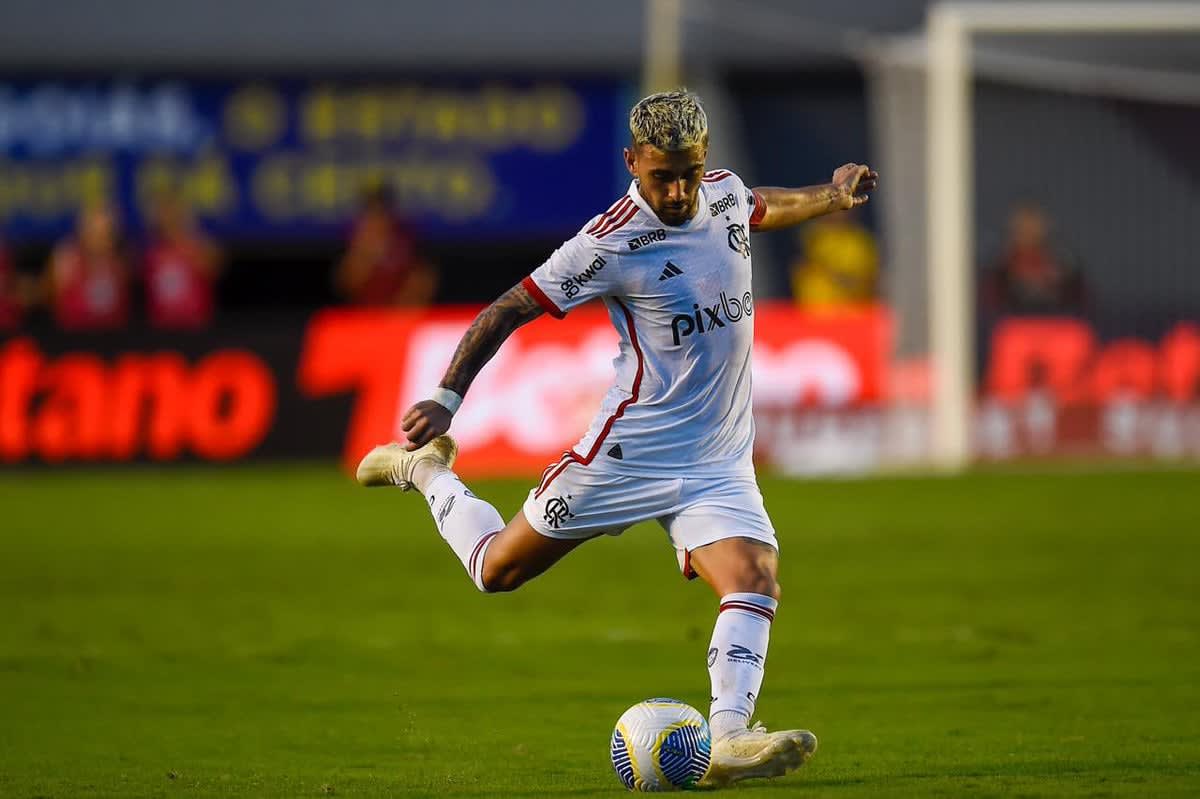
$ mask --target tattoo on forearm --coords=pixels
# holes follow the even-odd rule
[[[518,285],[510,289],[477,316],[461,340],[441,382],[442,386],[464,396],[475,377],[513,331],[541,315],[544,311],[522,286]]]

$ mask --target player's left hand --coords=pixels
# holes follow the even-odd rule
[[[850,163],[837,168],[833,175],[832,184],[836,193],[835,197],[836,207],[841,210],[848,210],[865,204],[869,199],[869,193],[876,188],[879,175],[868,166]]]

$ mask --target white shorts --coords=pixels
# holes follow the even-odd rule
[[[779,550],[775,532],[754,477],[742,474],[719,477],[692,478],[671,476],[649,477],[613,474],[572,462],[562,469],[548,470],[542,484],[531,490],[522,508],[532,528],[544,536],[561,539],[586,539],[600,535],[618,535],[633,524],[656,519],[666,531],[675,549],[682,573],[690,580],[697,575],[690,567],[690,551],[722,539],[742,537],[758,540]]]

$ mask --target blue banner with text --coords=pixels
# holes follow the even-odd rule
[[[105,81],[37,80],[0,83],[0,232],[11,241],[46,240],[68,231],[81,205],[100,198],[116,202],[129,228],[140,230],[156,197],[168,186],[182,193],[212,234],[245,239],[305,239],[339,234],[353,215],[365,185],[389,186],[399,208],[430,238],[493,239],[570,234],[612,201],[619,172],[623,87],[618,81],[465,81],[442,83],[399,79],[330,81],[292,79],[253,82],[166,80]]]

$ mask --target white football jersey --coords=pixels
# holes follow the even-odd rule
[[[615,473],[655,476],[753,473],[752,459],[751,364],[754,307],[751,282],[750,229],[765,213],[763,201],[728,170],[714,170],[704,175],[695,216],[683,226],[662,224],[632,183],[626,195],[567,241],[522,283],[547,312],[557,317],[592,298],[601,297],[620,336],[620,354],[614,362],[616,377],[586,435],[550,472],[574,462]]]

